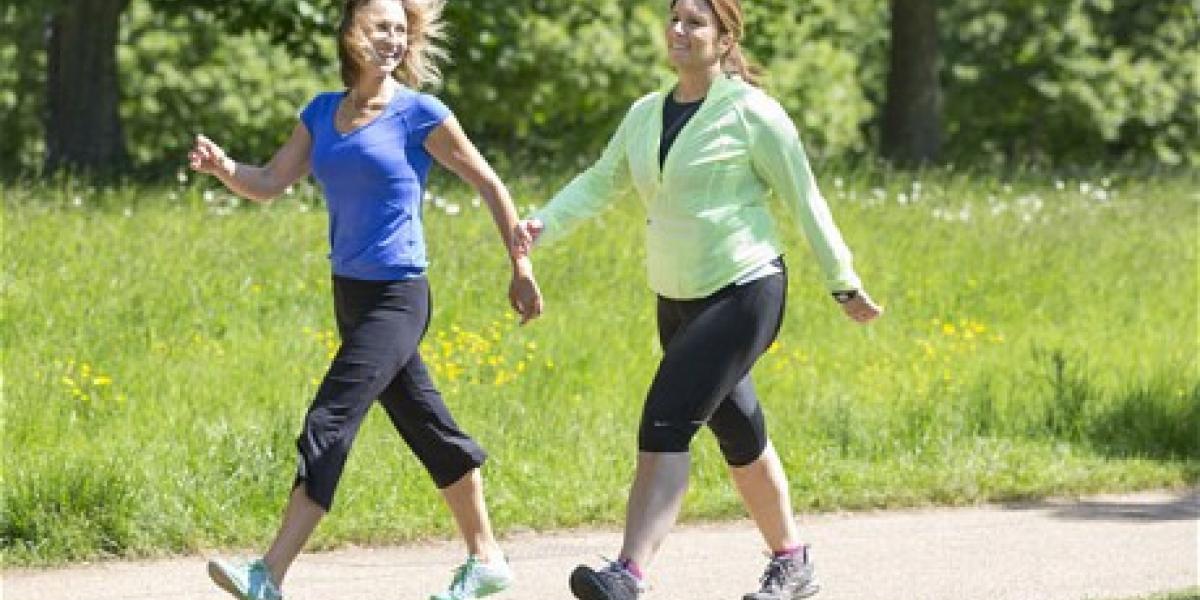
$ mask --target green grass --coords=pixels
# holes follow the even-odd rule
[[[1171,592],[1167,592],[1134,598],[1128,598],[1124,600],[1200,600],[1200,586]]]
[[[787,467],[799,511],[944,504],[1195,484],[1200,473],[1200,368],[1197,315],[1199,181],[1180,176],[1063,178],[1027,172],[1007,178],[942,170],[919,176],[852,172],[822,176],[822,183],[870,290],[888,309],[884,319],[864,329],[844,318],[821,289],[815,263],[784,217],[792,288],[780,341],[754,371],[773,437]],[[333,346],[324,213],[308,185],[271,206],[230,208],[229,196],[202,180],[175,188],[3,187],[3,219],[3,473],[0,482],[0,546],[6,564],[43,564],[110,556],[144,556],[214,547],[261,547],[272,534],[294,470],[294,436]],[[619,523],[632,467],[639,407],[657,359],[652,297],[644,285],[640,208],[631,196],[563,243],[534,255],[547,306],[544,318],[521,329],[506,308],[507,269],[491,221],[462,188],[437,184],[434,190],[461,206],[457,215],[430,204],[427,214],[435,314],[423,351],[459,421],[490,451],[487,496],[500,530]],[[315,547],[451,536],[450,521],[432,485],[379,411],[372,411],[356,445],[333,511],[318,531]],[[695,443],[695,469],[685,519],[728,518],[743,514],[710,435]],[[547,197],[551,182],[511,181],[522,205]]]

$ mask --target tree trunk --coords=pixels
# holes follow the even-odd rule
[[[63,3],[51,19],[47,45],[47,63],[46,168],[50,171],[65,167],[101,173],[115,171],[127,165],[128,159],[119,112],[119,91],[116,55],[120,16],[130,0],[73,0]]]
[[[936,12],[936,0],[891,0],[891,35],[890,64],[883,120],[882,148],[884,156],[899,164],[917,165],[938,160],[941,142],[941,93],[938,75],[939,59]]]

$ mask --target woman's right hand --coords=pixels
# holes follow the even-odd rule
[[[883,308],[875,303],[865,290],[859,290],[851,299],[841,304],[841,307],[848,317],[861,324],[867,323],[875,319],[883,313]]]
[[[228,177],[233,175],[236,163],[228,157],[222,148],[203,135],[198,134],[195,138],[193,147],[188,154],[189,165],[193,170],[219,177],[224,176]]]
[[[514,229],[512,239],[512,259],[518,260],[529,256],[533,246],[544,230],[544,225],[539,219],[526,219],[519,222]]]

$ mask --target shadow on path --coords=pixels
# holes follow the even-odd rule
[[[1048,510],[1053,518],[1068,520],[1093,521],[1114,521],[1151,522],[1193,520],[1200,519],[1200,488],[1179,491],[1161,501],[1130,501],[1094,499],[1074,502],[1058,501],[1023,502],[1003,505],[1008,510]]]

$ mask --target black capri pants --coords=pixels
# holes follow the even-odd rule
[[[745,466],[758,459],[766,448],[767,438],[764,416],[749,373],[755,362],[776,338],[781,324],[788,280],[781,258],[776,260],[781,272],[740,285],[730,285],[703,299],[677,300],[659,297],[657,305],[658,328],[664,355],[649,390],[639,430],[639,451],[664,453],[688,452],[691,440],[702,425],[707,424],[716,437],[726,462],[735,467]]]
[[[328,511],[354,439],[370,406],[378,399],[401,436],[440,488],[445,488],[484,463],[486,455],[482,448],[456,425],[417,350],[428,326],[430,313],[430,288],[425,278],[396,281],[367,281],[333,276],[333,292],[337,325],[342,342],[308,410],[298,441],[299,459],[295,485],[305,484],[308,497]]]

